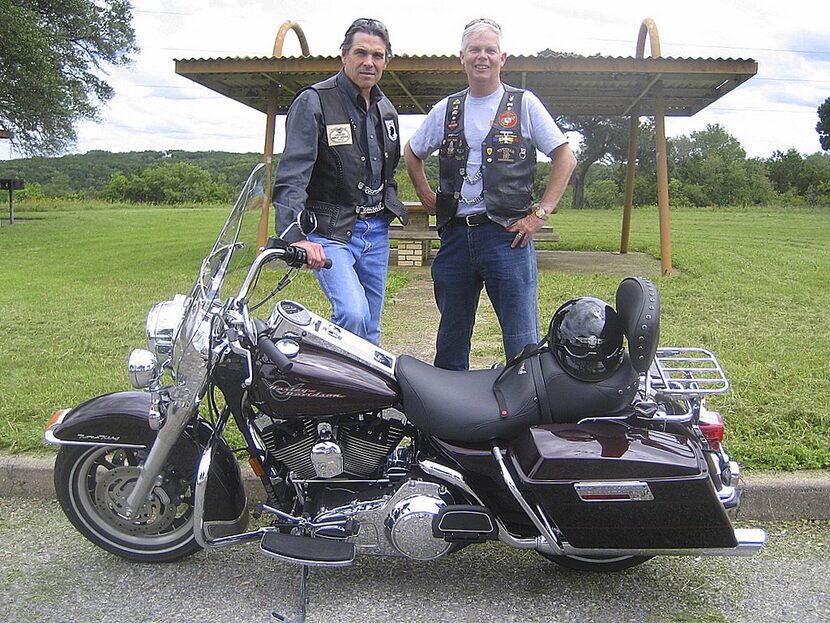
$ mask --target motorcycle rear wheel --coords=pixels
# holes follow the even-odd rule
[[[652,556],[587,556],[565,555],[554,555],[542,552],[539,552],[542,556],[560,566],[571,570],[593,572],[612,572],[619,571],[634,567],[643,563],[649,560]]]
[[[139,465],[147,452],[130,448],[75,446],[63,446],[58,453],[55,464],[54,479],[57,497],[66,516],[79,532],[96,545],[123,558],[147,562],[170,562],[189,556],[200,549],[193,534],[193,483],[176,479],[174,471],[167,470],[167,476],[161,484],[154,487],[147,502],[132,519],[123,514],[124,504],[139,473]]]

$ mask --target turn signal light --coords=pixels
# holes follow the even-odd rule
[[[47,423],[44,429],[48,429],[61,420],[66,413],[68,413],[69,409],[62,409],[55,412],[51,418]]]
[[[701,410],[698,426],[709,444],[710,448],[717,451],[720,450],[724,435],[724,422],[722,416],[717,411],[709,411],[704,406]]]

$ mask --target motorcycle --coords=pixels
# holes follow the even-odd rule
[[[253,243],[264,199],[265,166],[259,165],[247,180],[188,294],[154,305],[145,323],[149,349],[132,351],[127,368],[134,391],[109,393],[57,412],[47,426],[45,440],[60,446],[54,469],[55,490],[65,515],[84,537],[113,554],[139,561],[175,561],[198,551],[257,541],[263,554],[300,565],[300,606],[295,621],[305,619],[307,568],[350,565],[357,555],[382,555],[428,562],[474,544],[497,540],[512,548],[532,550],[568,569],[611,572],[636,566],[657,555],[751,555],[763,547],[767,534],[761,529],[733,528],[731,518],[740,503],[739,468],[723,448],[723,418],[706,406],[706,396],[726,392],[730,384],[715,356],[702,348],[658,348],[660,303],[655,285],[643,278],[625,278],[616,292],[616,307],[629,346],[618,371],[604,381],[586,382],[565,374],[544,340],[504,366],[464,372],[440,370],[407,355],[395,355],[365,341],[290,300],[279,300],[264,319],[256,313],[291,283],[305,264],[305,252],[274,237],[263,250]],[[243,452],[263,487],[264,501],[250,506],[236,454]],[[272,277],[278,260],[288,269],[262,299],[254,302],[258,283]],[[306,234],[317,225],[305,212],[292,226]],[[233,450],[225,437],[233,420],[243,449]],[[249,529],[251,515],[265,525]]]

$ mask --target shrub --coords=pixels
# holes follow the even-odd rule
[[[587,208],[598,209],[608,209],[622,206],[623,202],[623,195],[619,190],[615,181],[608,179],[602,179],[594,182],[587,187],[585,193],[585,204]]]

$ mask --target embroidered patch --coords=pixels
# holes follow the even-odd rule
[[[502,162],[511,163],[515,162],[515,149],[510,147],[500,147],[496,149],[497,157],[497,162]]]
[[[455,134],[449,134],[442,142],[441,150],[441,155],[449,159],[466,160],[467,152],[466,146],[462,136]]]
[[[506,111],[499,114],[498,118],[498,122],[502,127],[507,128],[511,128],[515,126],[518,121],[518,117],[516,113],[512,111]]]
[[[390,119],[386,119],[384,122],[386,126],[387,135],[392,142],[397,142],[398,138],[398,134],[397,130],[395,126],[394,120]]]
[[[329,146],[351,145],[353,142],[351,128],[350,124],[346,123],[344,124],[335,124],[326,126],[327,141]]]

